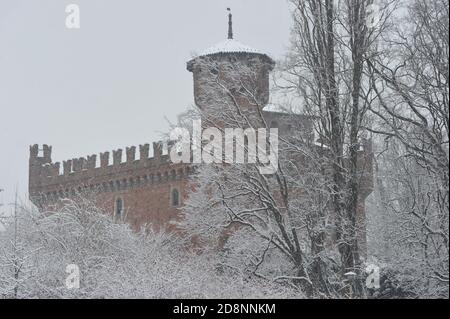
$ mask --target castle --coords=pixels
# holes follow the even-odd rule
[[[160,142],[154,142],[151,157],[149,144],[139,145],[139,159],[136,155],[137,147],[133,146],[109,152],[100,153],[98,165],[97,155],[70,159],[62,162],[62,173],[60,162],[52,162],[52,147],[44,144],[41,151],[38,145],[30,146],[29,171],[29,195],[32,202],[41,209],[46,209],[57,203],[62,199],[73,196],[78,192],[89,190],[95,191],[96,200],[116,218],[124,218],[135,230],[147,223],[152,224],[157,229],[163,229],[170,226],[170,222],[179,216],[179,210],[190,191],[189,177],[195,168],[190,164],[182,163],[174,164]],[[216,100],[229,98],[210,85],[218,77],[230,84],[233,101],[250,114],[260,111],[266,122],[279,129],[280,134],[288,134],[294,124],[291,115],[263,110],[269,100],[269,74],[273,70],[275,63],[268,55],[238,42],[233,37],[231,14],[229,13],[228,38],[198,55],[187,63],[187,70],[193,73],[195,105],[206,113],[213,111]],[[246,83],[253,88],[254,101],[244,98],[242,83],[238,83],[222,69],[225,64],[233,66],[245,65],[254,76],[247,77]],[[370,186],[368,191],[360,200],[361,216],[364,216],[364,200],[370,191]],[[300,116],[296,121],[307,127],[310,120]]]

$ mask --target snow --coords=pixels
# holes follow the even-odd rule
[[[243,44],[239,42],[234,39],[228,39],[226,40],[221,42],[207,49],[200,53],[200,56],[204,56],[211,55],[219,53],[244,53],[265,54],[258,50]]]
[[[227,299],[246,298],[258,299],[275,298],[301,298],[304,294],[281,283],[270,282],[225,269],[219,273],[217,269],[219,259],[208,253],[200,254],[188,251],[184,241],[177,235],[153,231],[151,227],[143,228],[140,233],[133,231],[127,223],[113,220],[112,216],[98,207],[88,199],[79,196],[76,200],[69,199],[59,208],[51,212],[42,212],[24,207],[17,207],[17,213],[9,220],[4,219],[6,230],[0,233],[0,300],[4,298],[46,299],[61,298],[88,298],[92,299],[119,298],[223,298]]]
[[[269,112],[283,113],[287,114],[291,114],[291,112],[282,107],[278,104],[275,104],[269,103],[264,106],[264,111]]]

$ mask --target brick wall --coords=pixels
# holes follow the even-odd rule
[[[79,193],[95,194],[96,202],[112,215],[115,211],[116,199],[121,198],[123,202],[123,215],[130,224],[136,229],[147,223],[151,223],[157,229],[168,227],[170,220],[177,218],[178,209],[187,195],[188,180],[193,168],[188,164],[175,164],[171,163],[167,154],[163,155],[161,143],[153,143],[153,157],[149,157],[148,145],[140,145],[140,159],[135,159],[135,147],[127,148],[126,160],[122,162],[121,149],[113,151],[113,161],[109,162],[109,152],[101,153],[99,166],[97,166],[96,156],[92,155],[85,158],[80,158],[64,161],[64,169],[61,173],[59,163],[53,163],[51,157],[51,147],[44,145],[45,155],[39,156],[38,144],[30,147],[29,183],[29,192],[31,201],[41,209],[49,209],[62,199],[73,197]],[[171,202],[172,189],[179,191],[179,201],[178,206]]]

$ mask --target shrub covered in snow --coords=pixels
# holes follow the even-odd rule
[[[241,274],[220,269],[216,266],[213,256],[201,255],[190,253],[179,235],[156,233],[147,228],[136,234],[126,223],[118,223],[87,199],[80,198],[75,201],[67,201],[64,206],[55,212],[49,213],[23,208],[17,210],[15,216],[9,219],[5,226],[5,231],[0,233],[0,298],[248,298],[301,297],[299,293],[282,285],[255,278],[247,278]],[[80,287],[68,289],[66,285],[67,274],[66,267],[70,264],[78,265],[80,272]]]

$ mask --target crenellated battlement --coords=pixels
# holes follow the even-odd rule
[[[100,162],[97,162],[97,154],[90,155],[82,157],[65,160],[62,163],[62,173],[60,170],[61,162],[53,163],[51,157],[52,147],[47,145],[43,145],[43,149],[39,149],[39,145],[37,144],[30,146],[30,166],[41,167],[32,176],[48,177],[54,177],[68,175],[84,171],[95,170],[99,168],[107,168],[120,166],[125,169],[124,164],[132,164],[134,169],[136,165],[146,165],[150,163],[158,165],[166,163],[166,159],[163,155],[162,148],[162,142],[153,143],[153,157],[149,157],[150,153],[150,144],[139,145],[139,159],[136,159],[136,146],[126,147],[125,156],[125,161],[123,161],[123,149],[118,149],[99,153]],[[39,151],[43,151],[43,156],[39,156]],[[110,160],[111,156],[112,162]]]
[[[99,162],[96,154],[62,161],[62,172],[60,162],[52,163],[52,147],[44,144],[41,150],[37,144],[30,146],[29,173],[29,192],[31,198],[41,199],[44,195],[48,199],[53,199],[86,189],[94,189],[104,191],[116,191],[181,179],[191,171],[187,164],[173,164],[169,159],[168,153],[163,153],[163,142],[153,142],[153,156],[150,158],[150,144],[139,145],[139,158],[136,157],[137,146],[125,147],[125,157],[123,161],[124,149],[118,149],[99,153]]]

